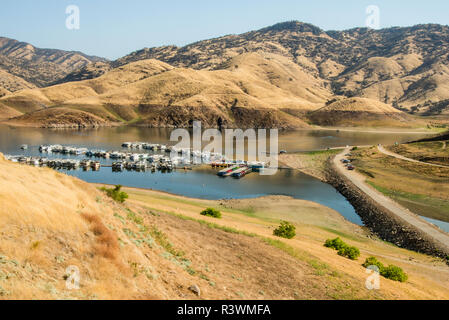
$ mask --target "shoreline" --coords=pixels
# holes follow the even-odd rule
[[[283,129],[278,129],[280,133],[286,133],[298,131],[311,131],[315,130],[320,131],[332,131],[349,132],[368,133],[389,134],[393,134],[397,133],[402,134],[426,134],[431,135],[446,131],[447,129],[436,130],[434,131],[427,129],[418,129],[414,130],[409,128],[405,129],[406,128],[358,127],[331,127],[311,126],[307,128]],[[90,125],[68,124],[45,126],[37,124],[16,122],[12,119],[0,120],[0,125],[23,128],[46,129],[53,129],[76,130],[106,128],[127,127],[144,128],[167,129],[173,129],[176,127],[170,126],[148,126],[115,122],[107,123],[99,125]],[[185,129],[193,129],[190,127],[181,127]],[[229,128],[222,128],[225,129],[238,129],[231,127]],[[205,127],[202,129],[211,129]],[[210,128],[214,130],[219,128]],[[249,128],[240,128],[244,130]],[[269,129],[277,129],[275,128],[266,128]]]

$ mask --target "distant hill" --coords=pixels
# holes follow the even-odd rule
[[[43,49],[35,47],[28,43],[22,42],[12,39],[0,37],[0,70],[9,74],[20,78],[38,87],[44,87],[64,77],[71,72],[82,68],[91,63],[100,62],[106,62],[106,59],[87,55],[80,52],[58,50],[54,49]],[[0,84],[1,88],[4,85]]]
[[[443,124],[449,120],[449,27],[429,24],[411,27],[374,30],[359,28],[343,31],[324,31],[313,25],[292,21],[238,35],[231,35],[198,42],[183,47],[169,46],[142,49],[112,62],[76,53],[58,52],[60,59],[53,58],[45,49],[31,49],[26,46],[16,52],[11,49],[5,59],[20,59],[37,65],[40,73],[31,67],[25,69],[21,91],[11,90],[12,85],[2,87],[0,103],[23,114],[29,124],[34,118],[25,114],[51,108],[75,108],[105,120],[106,124],[111,122],[139,124],[149,126],[187,126],[195,119],[204,121],[207,125],[215,126],[219,123],[229,126],[274,126],[287,129],[317,125],[385,126],[423,126],[427,120],[417,121],[417,116],[429,116]],[[27,89],[26,82],[41,88],[45,82],[54,85],[38,89]],[[56,61],[60,64],[52,70],[48,64]],[[342,106],[351,107],[351,111],[341,110]],[[54,125],[37,121],[36,125]],[[389,111],[379,113],[378,108]],[[36,57],[33,52],[41,52]]]
[[[233,35],[197,42],[180,48],[172,46],[166,47],[143,49],[115,61],[112,65],[120,65],[139,60],[153,58],[166,62],[174,66],[209,70],[220,69],[223,63],[240,54],[251,52],[274,53],[285,57],[304,68],[312,75],[326,81],[335,95],[355,96],[373,99],[416,113],[423,113],[442,100],[449,99],[449,27],[432,24],[401,28],[397,27],[378,30],[359,28],[343,31],[324,31],[312,25],[294,21],[277,24],[267,28],[238,35]]]

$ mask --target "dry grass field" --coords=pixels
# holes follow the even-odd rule
[[[413,212],[428,217],[438,219],[449,222],[449,169],[424,165],[390,157],[379,152],[376,147],[365,149],[361,149],[353,153],[354,164],[359,172],[363,173],[367,178],[367,182],[383,193],[391,197]],[[413,145],[405,145],[398,147],[390,147],[392,151],[409,150],[417,147]],[[436,150],[431,148],[435,143],[425,143],[433,154]],[[414,153],[415,156],[426,153],[426,149],[419,148],[420,152]]]
[[[440,165],[444,165],[449,166],[449,141],[445,140],[440,141],[424,142],[419,142],[394,146],[390,146],[389,150],[411,159]]]

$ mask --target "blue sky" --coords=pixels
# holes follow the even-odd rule
[[[183,45],[200,40],[228,34],[240,33],[265,27],[282,21],[295,20],[311,23],[325,30],[341,30],[365,25],[366,15],[365,10],[368,5],[377,5],[380,9],[380,27],[415,25],[421,23],[430,23],[449,24],[449,0],[408,1],[402,0],[379,1],[349,0],[278,0],[274,1],[262,0],[228,0],[224,1],[204,0],[174,0],[170,1],[136,0],[119,1],[109,0],[1,0],[0,23],[0,35],[31,43],[39,47],[75,50],[112,59],[120,57],[140,48],[172,44]],[[68,30],[65,25],[66,17],[66,7],[73,4],[80,8],[80,30]]]

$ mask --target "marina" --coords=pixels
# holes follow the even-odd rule
[[[226,177],[230,176],[241,178],[247,174],[254,171],[259,171],[267,166],[267,163],[256,161],[249,162],[242,160],[228,160],[223,155],[216,153],[198,151],[190,149],[178,149],[173,146],[141,142],[125,142],[120,145],[128,151],[102,150],[90,150],[84,147],[56,145],[40,145],[38,148],[40,154],[45,154],[45,157],[41,156],[5,155],[6,159],[15,162],[36,166],[45,166],[56,169],[75,170],[81,168],[85,171],[89,170],[98,171],[101,167],[106,168],[112,168],[112,172],[133,171],[142,172],[149,171],[153,172],[158,171],[170,172],[177,169],[189,170],[194,166],[206,164],[214,169],[221,168],[226,168],[218,171],[217,175],[221,177]],[[81,160],[75,159],[48,159],[50,155],[82,156],[86,157]],[[92,158],[110,160],[116,160],[111,164],[102,164],[97,160],[91,160]],[[28,150],[24,149],[21,145],[20,150]],[[128,149],[135,149],[132,152]],[[141,152],[134,152],[139,149]]]

